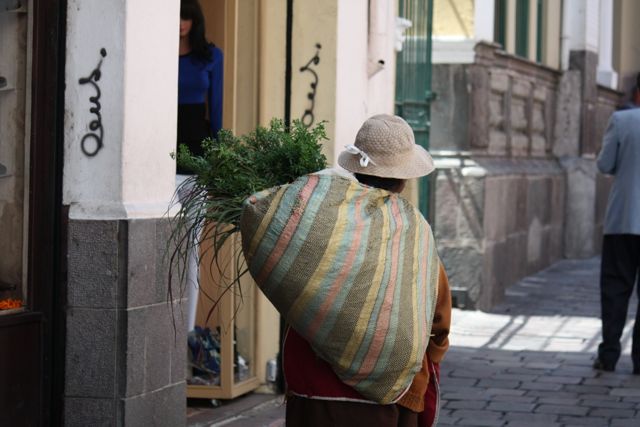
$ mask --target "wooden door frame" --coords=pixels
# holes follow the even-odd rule
[[[62,187],[63,153],[64,74],[66,31],[66,0],[52,0],[42,1],[34,0],[31,130],[30,181],[29,206],[28,282],[34,309],[43,313],[43,413],[43,421],[51,420],[51,425],[62,425],[63,413],[65,324],[64,309],[66,298],[61,285],[66,282],[66,252],[62,250],[67,244],[60,244],[66,241],[66,217],[62,217]]]

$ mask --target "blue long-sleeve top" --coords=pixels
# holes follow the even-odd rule
[[[221,49],[210,44],[209,48],[212,54],[212,61],[204,62],[191,53],[179,56],[178,101],[179,104],[201,104],[207,102],[208,104],[210,124],[213,137],[215,137],[222,126],[223,75],[223,54]]]

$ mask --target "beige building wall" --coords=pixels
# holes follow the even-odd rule
[[[312,0],[298,0],[294,2],[293,21],[291,103],[291,119],[302,119],[312,105],[309,95],[313,94],[313,124],[325,121],[329,140],[325,142],[325,152],[331,165],[335,165],[336,156],[346,144],[352,143],[360,125],[369,116],[380,113],[393,113],[394,107],[395,73],[395,18],[397,14],[397,0],[358,0],[342,1],[334,0],[319,2]],[[284,112],[286,49],[286,3],[276,0],[263,0],[260,13],[258,107],[260,123],[266,124],[273,117],[283,118]],[[307,65],[317,76],[318,80],[314,91],[311,84],[316,82],[313,72],[300,70]],[[317,65],[310,61],[317,55],[319,59]],[[385,62],[377,68],[379,61]]]
[[[640,2],[636,0],[614,0],[614,21],[613,30],[614,34],[613,41],[613,69],[617,71],[619,76],[619,90],[625,92],[625,99],[628,99],[628,94],[635,83],[636,74],[640,71],[640,51],[637,40],[637,23],[640,16]]]
[[[543,0],[543,10],[542,33],[541,42],[542,40],[542,63],[552,68],[560,69],[561,32],[562,6],[562,2],[555,0]]]
[[[250,2],[239,0],[200,0],[206,22],[207,38],[223,50],[224,62],[223,128],[232,129],[235,133],[242,134],[252,131],[258,122],[259,108],[258,97],[259,71],[259,56],[260,2]]]
[[[433,37],[440,39],[460,40],[463,39],[473,39],[475,34],[475,21],[474,17],[475,9],[474,0],[434,0],[433,29]],[[486,11],[486,13],[492,13],[492,11]]]
[[[286,44],[286,2],[279,0],[261,0],[259,28],[260,33],[259,42],[259,94],[258,107],[260,124],[265,125],[273,118],[283,118],[285,110],[285,96]]]
[[[325,144],[324,152],[331,164],[334,160],[333,151],[337,121],[336,117],[337,39],[337,24],[338,0],[329,0],[320,2],[313,0],[298,0],[293,3],[292,55],[291,96],[291,120],[305,118],[305,123],[317,124],[322,121],[326,121],[326,128],[329,139]],[[301,71],[304,66],[309,66],[307,71]],[[317,56],[319,60],[315,64],[313,58]],[[305,115],[307,109],[311,112]],[[311,84],[316,84],[314,89]]]

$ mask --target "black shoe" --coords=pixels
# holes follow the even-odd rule
[[[611,372],[615,371],[615,365],[613,364],[605,363],[598,358],[596,358],[593,365],[593,369],[604,371]]]

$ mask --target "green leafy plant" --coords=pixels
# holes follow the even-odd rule
[[[299,121],[294,121],[288,129],[280,119],[273,119],[268,127],[258,127],[255,131],[243,136],[235,136],[231,131],[221,130],[215,140],[209,139],[202,142],[203,156],[194,156],[185,145],[181,145],[176,156],[178,165],[191,171],[193,175],[182,183],[176,190],[175,200],[181,204],[176,216],[172,218],[172,227],[169,276],[169,300],[172,292],[171,282],[176,275],[182,285],[185,279],[189,254],[192,248],[198,248],[205,243],[211,243],[212,262],[218,263],[218,254],[225,242],[239,231],[239,225],[243,201],[255,192],[292,182],[298,177],[326,168],[326,158],[322,152],[321,142],[327,139],[323,122],[309,129]],[[234,272],[232,283],[225,290],[229,290],[248,269]],[[239,250],[235,255],[239,260],[242,255]],[[211,312],[217,303],[216,298]],[[221,272],[223,266],[217,265]]]

